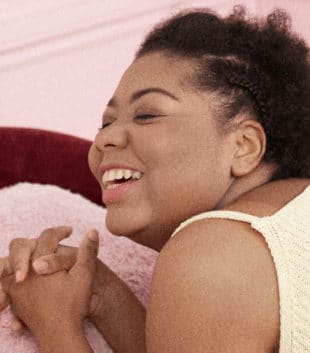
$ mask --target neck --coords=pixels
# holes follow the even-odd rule
[[[220,202],[216,205],[215,209],[219,209],[223,208],[227,206],[235,201],[244,194],[251,190],[260,186],[268,182],[271,178],[275,170],[275,166],[270,164],[264,164],[266,163],[260,165],[254,170],[251,173],[241,177],[234,178],[228,190],[224,195]]]

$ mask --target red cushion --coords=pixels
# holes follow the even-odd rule
[[[91,173],[88,166],[87,159],[88,151],[91,145],[91,141],[60,133],[51,131],[37,129],[4,127],[0,127],[0,187],[8,186],[20,182],[26,182],[48,184],[53,184],[80,194],[98,204],[102,205],[100,186]]]

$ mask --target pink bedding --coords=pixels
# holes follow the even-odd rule
[[[73,227],[73,235],[61,243],[76,246],[89,229],[96,228],[100,235],[100,241],[99,258],[103,261],[113,270],[129,285],[140,300],[146,307],[148,300],[148,296],[153,267],[158,254],[152,250],[137,244],[123,237],[112,236],[105,227],[105,216],[106,210],[78,194],[74,194],[69,191],[56,186],[26,183],[20,183],[0,190],[0,256],[6,256],[8,252],[8,247],[10,240],[16,237],[37,237],[42,230],[53,226],[66,225]],[[28,331],[20,335],[13,332],[10,328],[10,313],[7,308],[0,316],[0,353],[37,353],[38,349],[35,340]],[[93,350],[98,353],[113,352],[91,323],[85,322],[85,331]]]

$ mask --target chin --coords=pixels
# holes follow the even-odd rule
[[[119,236],[123,236],[131,238],[135,235],[133,234],[139,233],[146,228],[149,223],[150,223],[148,217],[142,213],[135,210],[132,212],[127,212],[123,209],[112,209],[107,208],[106,222],[106,226],[109,231],[113,234]]]
[[[150,225],[144,225],[135,223],[131,221],[129,224],[123,221],[114,222],[114,220],[107,217],[106,222],[106,226],[109,231],[115,236],[123,236],[129,239],[134,242],[147,247],[155,250],[159,252],[162,246],[161,243],[162,243],[160,234]]]
[[[174,230],[174,227],[168,226],[161,215],[154,212],[152,208],[142,203],[138,207],[131,205],[131,207],[126,207],[123,205],[110,205],[107,207],[106,224],[107,229],[114,235],[119,236],[123,236],[135,242],[153,249],[159,252],[164,245],[169,240],[170,236]]]
[[[153,208],[151,204],[142,198],[133,197],[129,197],[121,200],[107,203],[106,206],[107,218],[109,218],[111,222],[117,221],[125,224],[127,221],[131,223],[150,223],[153,216]]]

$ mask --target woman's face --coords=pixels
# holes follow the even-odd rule
[[[108,125],[97,134],[89,153],[89,164],[92,172],[100,184],[103,192],[103,199],[107,207],[106,223],[109,230],[115,234],[127,236],[135,241],[155,249],[160,250],[179,223],[192,215],[215,208],[224,196],[231,183],[230,165],[232,153],[230,135],[222,132],[211,106],[212,102],[216,98],[215,94],[194,90],[188,80],[195,66],[190,60],[170,58],[162,53],[152,53],[139,58],[127,69],[103,115],[103,123]],[[102,173],[99,169],[100,165],[140,171],[143,177],[127,184],[120,184],[114,189],[106,190],[102,180]]]

